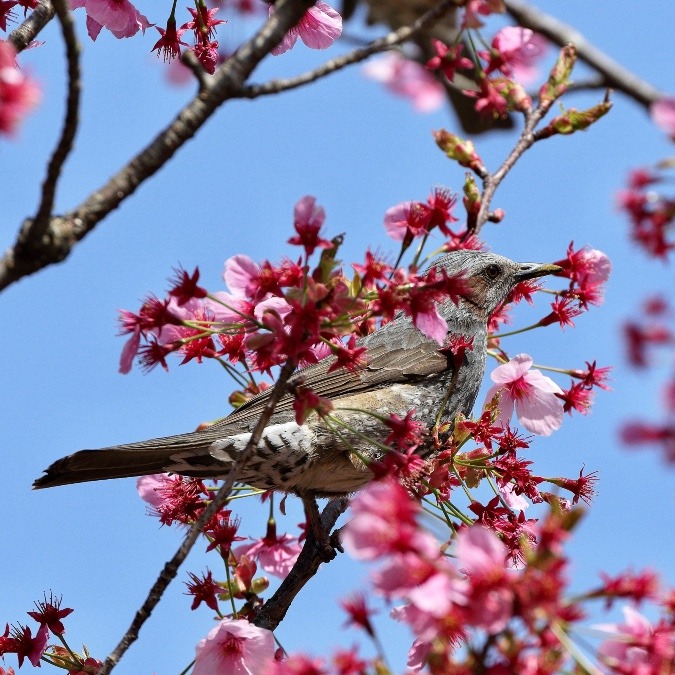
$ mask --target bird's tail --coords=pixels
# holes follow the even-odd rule
[[[216,436],[205,431],[184,434],[123,445],[113,446],[96,450],[82,450],[57,460],[45,470],[45,475],[37,479],[32,486],[37,489],[77,483],[116,478],[131,477],[173,471],[180,467],[180,474],[199,475],[199,457],[209,457],[209,448]],[[189,470],[190,466],[185,462],[188,458],[192,459],[193,472]],[[217,436],[222,438],[222,432]]]

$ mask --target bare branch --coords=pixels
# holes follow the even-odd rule
[[[218,70],[199,92],[197,96],[180,111],[174,121],[145,148],[103,186],[72,211],[61,217],[53,217],[38,247],[14,246],[0,260],[0,291],[22,278],[52,264],[63,261],[70,253],[75,244],[83,238],[106,216],[135,191],[137,187],[160,169],[184,143],[193,137],[211,115],[227,100],[237,93],[258,64],[283,38],[287,31],[297,23],[314,0],[278,0],[275,11],[257,33],[240,47]],[[25,222],[24,227],[30,227],[30,222]]]
[[[49,161],[45,178],[43,182],[41,200],[36,215],[32,221],[27,221],[22,230],[16,247],[19,257],[24,248],[29,251],[39,249],[48,229],[55,196],[57,183],[63,166],[72,149],[79,119],[79,110],[81,87],[81,78],[79,58],[80,48],[75,31],[72,17],[65,0],[54,0],[54,7],[61,26],[66,50],[68,86],[65,115],[61,136]]]
[[[258,626],[270,630],[274,630],[284,618],[291,604],[299,592],[316,573],[324,559],[313,532],[309,527],[306,541],[301,552],[291,571],[274,594],[259,611],[253,623]],[[349,502],[347,498],[338,498],[330,501],[324,509],[321,515],[321,524],[325,532],[330,532],[341,514],[346,510]]]
[[[364,60],[372,55],[389,49],[408,40],[416,34],[435,22],[451,8],[457,6],[459,0],[443,0],[409,26],[402,27],[381,38],[375,40],[363,47],[333,59],[313,70],[292,78],[273,80],[261,85],[252,85],[242,88],[237,97],[253,99],[260,96],[278,93],[299,87],[317,80],[327,75]]]
[[[289,360],[283,367],[260,417],[245,448],[234,463],[228,476],[210,504],[190,528],[183,542],[172,558],[165,565],[158,578],[150,590],[143,604],[136,613],[130,626],[116,647],[107,658],[98,673],[100,675],[108,675],[117,664],[127,650],[136,640],[142,626],[150,616],[169,584],[176,576],[179,568],[186,558],[204,527],[226,502],[242,468],[251,458],[273,413],[278,402],[286,390],[286,385],[297,364]]]
[[[55,12],[50,0],[41,0],[37,8],[24,20],[22,24],[9,34],[8,40],[15,48],[18,53],[24,50],[36,37],[40,32],[53,17]]]
[[[646,107],[663,97],[663,93],[616,62],[592,44],[575,28],[545,13],[521,0],[505,0],[507,11],[521,26],[535,30],[562,47],[570,43],[575,45],[579,58],[601,74],[604,77],[600,87],[620,90]]]

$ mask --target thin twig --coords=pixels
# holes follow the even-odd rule
[[[252,99],[265,95],[274,94],[296,88],[315,81],[327,75],[364,60],[374,54],[387,50],[408,40],[416,34],[435,22],[453,7],[457,6],[459,0],[444,0],[425,13],[409,26],[402,27],[381,38],[374,40],[365,46],[333,59],[310,71],[292,78],[272,80],[264,84],[242,87],[237,97]]]
[[[612,59],[586,39],[578,30],[554,17],[549,15],[521,0],[505,0],[507,11],[521,26],[535,30],[562,47],[570,43],[575,45],[579,58],[603,76],[604,80],[600,88],[613,88],[621,91],[647,107],[664,96],[659,90]]]
[[[54,8],[61,27],[66,50],[67,70],[67,86],[66,109],[61,135],[50,159],[42,186],[41,200],[34,218],[24,223],[16,247],[18,257],[24,255],[24,251],[29,253],[40,249],[43,241],[48,234],[57,185],[64,163],[72,150],[79,120],[80,96],[81,92],[80,47],[75,30],[72,15],[67,5],[67,0],[54,0]]]
[[[180,566],[184,561],[204,527],[226,502],[242,468],[251,458],[274,411],[276,405],[286,390],[286,384],[295,369],[295,363],[289,360],[283,367],[260,417],[245,448],[233,464],[230,473],[210,504],[192,525],[183,542],[172,558],[165,564],[162,571],[150,590],[143,604],[136,613],[130,626],[116,647],[107,658],[97,675],[108,675],[117,664],[129,647],[138,637],[139,631],[158,603],[169,584],[176,576]]]
[[[0,290],[28,275],[66,258],[76,243],[85,237],[104,218],[127,198],[146,180],[157,172],[185,142],[192,138],[214,112],[227,100],[237,93],[258,64],[282,40],[284,36],[300,19],[314,0],[279,0],[275,5],[276,10],[254,36],[237,49],[233,56],[220,66],[216,73],[192,100],[178,114],[172,123],[157,135],[155,139],[103,186],[72,211],[59,218],[54,217],[49,224],[48,236],[43,238],[38,249],[21,249],[16,246],[6,252],[0,260]]]
[[[53,17],[55,13],[54,8],[50,0],[41,0],[37,8],[31,12],[21,25],[11,32],[7,39],[15,48],[17,52],[23,51],[36,37]]]
[[[309,527],[306,541],[296,562],[288,575],[277,590],[259,611],[253,622],[257,626],[273,631],[283,619],[297,594],[316,573],[324,559],[313,532]],[[321,515],[321,526],[325,532],[330,532],[341,514],[345,511],[348,505],[348,498],[338,498],[330,501],[324,509]]]

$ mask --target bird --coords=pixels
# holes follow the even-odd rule
[[[458,250],[441,255],[431,266],[450,275],[463,274],[468,284],[457,305],[449,299],[438,302],[437,310],[448,324],[448,336],[462,336],[473,341],[459,359],[417,329],[411,319],[402,313],[358,342],[367,348],[364,363],[354,371],[341,368],[328,372],[336,357],[330,356],[293,374],[288,389],[301,384],[333,403],[332,417],[340,420],[337,434],[317,415],[310,415],[301,425],[295,418],[292,393],[287,391],[277,405],[250,460],[241,469],[235,480],[256,488],[296,494],[302,498],[349,496],[374,478],[367,464],[383,458],[383,440],[391,431],[381,420],[392,414],[402,417],[414,410],[413,418],[428,427],[439,421],[452,423],[458,414],[470,415],[485,371],[489,317],[519,282],[559,272],[561,268],[553,264],[519,263],[488,251]],[[192,477],[217,479],[227,477],[239,454],[244,451],[270,394],[268,389],[204,430],[99,449],[81,450],[54,462],[34,484],[35,489],[107,479],[169,473]],[[415,451],[426,458],[434,449],[425,443]]]

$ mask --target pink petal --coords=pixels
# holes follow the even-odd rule
[[[324,49],[332,45],[335,40],[342,34],[342,18],[338,12],[326,3],[319,0],[314,7],[310,7],[301,21],[298,26],[300,37],[307,47],[315,49]]]
[[[418,313],[413,319],[414,325],[426,336],[436,341],[439,345],[443,345],[447,335],[448,328],[447,323],[440,315],[435,307],[432,309],[422,313]]]
[[[481,525],[474,525],[460,531],[457,538],[456,552],[460,568],[470,575],[486,575],[496,568],[500,570],[504,569],[505,560],[508,552],[505,546],[494,533]]]
[[[532,357],[526,354],[518,354],[507,363],[497,367],[492,372],[490,376],[493,382],[502,385],[508,384],[517,380],[529,370],[533,362]]]
[[[516,414],[520,423],[526,429],[532,433],[546,436],[550,435],[562,425],[563,417],[563,403],[554,393],[534,388],[526,396],[515,401]]]
[[[260,272],[258,265],[249,257],[243,254],[239,254],[229,258],[225,263],[225,268],[223,277],[228,287],[233,294],[242,297],[248,297],[250,293],[249,288],[253,278],[258,276]]]
[[[653,103],[650,107],[650,115],[655,124],[670,136],[675,138],[675,97],[665,97]]]

